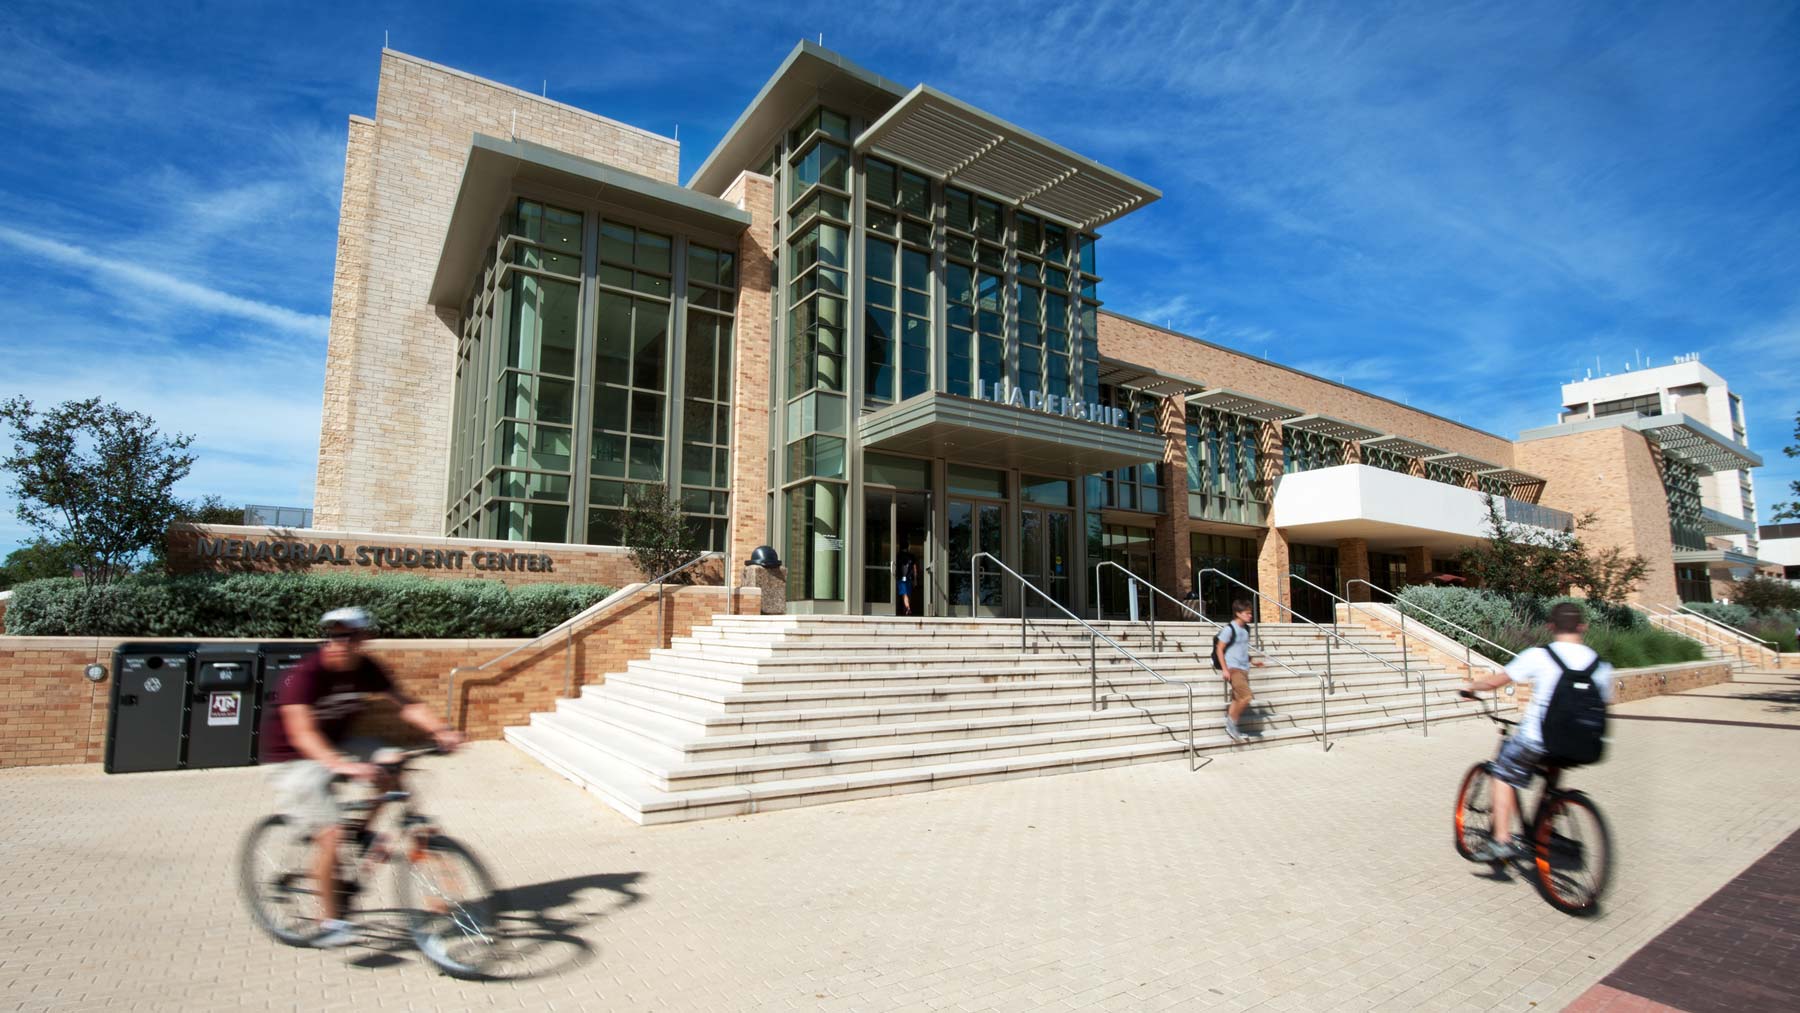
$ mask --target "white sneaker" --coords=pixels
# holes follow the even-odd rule
[[[1235,742],[1244,742],[1247,738],[1238,727],[1235,721],[1227,717],[1224,727],[1227,735]]]
[[[321,922],[322,933],[311,941],[312,948],[326,949],[342,947],[356,942],[360,936],[357,926],[350,922],[339,919],[329,919]]]

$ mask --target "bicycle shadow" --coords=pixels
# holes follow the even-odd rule
[[[638,889],[643,872],[593,874],[501,888],[495,913],[495,931],[498,938],[493,963],[485,969],[484,977],[490,980],[531,980],[563,973],[586,964],[596,954],[596,947],[583,937],[584,931],[609,915],[641,902],[645,897]],[[348,962],[351,967],[375,969],[408,962],[408,954],[417,951],[407,925],[407,912],[395,907],[363,911],[366,952]]]

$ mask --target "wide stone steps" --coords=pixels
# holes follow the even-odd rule
[[[1021,653],[1016,620],[886,620],[861,617],[722,617],[686,637],[507,733],[508,740],[639,822],[669,822],[1181,756],[1189,736],[1188,685],[1194,686],[1193,731],[1201,749],[1241,748],[1223,736],[1224,686],[1207,658],[1212,630],[1200,624],[1160,624],[1154,640],[1143,625],[1109,624],[1102,628],[1170,682],[1163,682],[1103,644],[1093,657],[1104,707],[1092,707],[1087,630],[1074,623],[1032,622]],[[1382,638],[1357,638],[1373,658],[1339,644],[1331,648],[1331,690],[1325,704],[1331,736],[1473,715],[1477,708],[1453,696],[1456,678],[1415,660],[1403,677],[1400,650]],[[1318,629],[1297,625],[1262,629],[1269,656],[1283,661],[1252,672],[1258,701],[1243,726],[1259,736],[1252,745],[1318,739],[1326,638]]]

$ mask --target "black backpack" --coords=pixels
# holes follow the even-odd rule
[[[1238,633],[1236,624],[1226,624],[1226,629],[1229,633],[1229,637],[1223,642],[1227,650],[1234,645]],[[1222,669],[1220,659],[1222,652],[1215,646],[1212,656],[1212,667],[1216,672]],[[1215,637],[1215,644],[1219,643]]]
[[[1546,651],[1561,670],[1562,674],[1543,713],[1541,731],[1546,756],[1561,766],[1572,766],[1597,762],[1605,752],[1606,704],[1599,684],[1594,677],[1601,663],[1598,657],[1585,669],[1578,671],[1570,668],[1556,652],[1546,647]]]

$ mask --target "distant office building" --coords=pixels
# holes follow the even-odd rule
[[[1760,526],[1760,559],[1774,567],[1779,567],[1783,578],[1791,582],[1800,583],[1800,521]]]
[[[1642,396],[1634,390],[1580,397],[1568,422],[1517,441],[1107,310],[1102,293],[1142,280],[1102,275],[1102,230],[1161,197],[1155,188],[928,86],[903,87],[814,44],[797,46],[684,186],[673,139],[393,51],[382,52],[375,118],[351,117],[330,331],[315,518],[318,529],[491,545],[531,542],[590,557],[601,580],[633,579],[618,543],[621,508],[639,489],[664,486],[686,511],[694,547],[726,551],[735,568],[766,543],[785,560],[790,611],[894,614],[896,559],[918,561],[918,601],[925,615],[1046,613],[1045,603],[974,557],[984,551],[1078,614],[1126,612],[1120,564],[1179,597],[1210,571],[1203,598],[1216,615],[1249,587],[1317,618],[1332,614],[1330,593],[1356,597],[1454,571],[1457,551],[1484,538],[1489,496],[1512,523],[1564,530],[1575,513],[1598,513],[1588,539],[1650,558],[1643,598],[1709,597],[1706,562],[1678,591],[1678,573],[1717,536],[1744,536],[1750,493],[1703,492],[1701,480],[1760,464],[1730,420],[1736,403],[1710,373],[1656,387],[1642,414],[1603,415],[1590,402]]]

